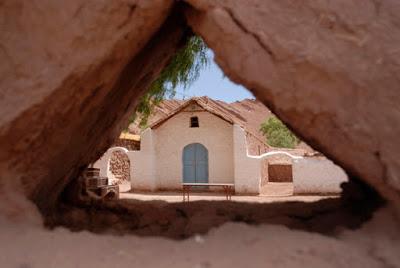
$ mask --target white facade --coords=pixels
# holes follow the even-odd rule
[[[183,167],[182,156],[184,147],[193,143],[201,143],[208,151],[208,183],[234,183],[237,193],[259,193],[259,182],[260,166],[258,162],[246,157],[246,144],[244,132],[239,126],[233,125],[225,120],[213,114],[203,110],[197,109],[196,111],[184,110],[176,114],[156,128],[148,129],[143,132],[140,151],[129,152],[133,164],[132,181],[132,188],[140,190],[171,189],[180,189],[183,181]],[[198,117],[199,127],[191,128],[189,119],[194,116]]]

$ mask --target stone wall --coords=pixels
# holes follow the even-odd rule
[[[130,166],[131,164],[127,155],[125,152],[117,151],[116,151],[112,153],[110,160],[109,166],[110,170],[113,175],[113,179],[116,179],[124,181],[130,181],[130,172],[131,168]]]

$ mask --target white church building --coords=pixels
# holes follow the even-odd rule
[[[299,184],[300,192],[314,191],[331,192],[340,192],[340,183],[348,179],[342,170],[327,159],[307,158],[302,150],[279,150],[268,146],[256,131],[246,127],[246,119],[222,102],[212,100],[206,97],[188,99],[170,112],[152,123],[148,128],[141,133],[140,150],[132,152],[122,148],[128,156],[131,164],[130,180],[132,189],[138,191],[181,190],[183,182],[216,183],[234,183],[236,194],[259,194],[261,190],[268,182],[268,158],[284,159],[291,167],[293,185]],[[110,148],[111,151],[106,153],[95,165],[101,168],[103,175],[109,175],[108,166],[110,152],[119,148]]]

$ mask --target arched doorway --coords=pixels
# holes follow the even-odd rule
[[[203,145],[199,143],[193,143],[184,147],[183,152],[182,158],[183,166],[183,183],[208,183],[208,152],[207,148]]]

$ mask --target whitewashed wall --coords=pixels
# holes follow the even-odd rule
[[[233,129],[233,137],[234,159],[234,174],[235,192],[239,194],[260,194],[261,174],[261,159],[253,158],[249,157],[247,153],[246,137],[245,132],[240,126],[234,124]]]
[[[206,147],[208,151],[209,167],[209,183],[233,183],[234,179],[233,156],[233,144],[232,125],[224,120],[206,111],[196,111],[194,112],[186,111],[176,114],[153,131],[156,137],[155,148],[155,155],[156,182],[157,188],[166,189],[180,189],[183,178],[182,154],[185,146],[192,143],[200,143]],[[198,116],[200,128],[190,128],[190,117]]]
[[[340,184],[349,180],[346,174],[342,169],[327,158],[304,158],[302,159],[297,159],[293,160],[293,174],[294,194],[319,194],[340,193],[341,189]]]
[[[155,150],[155,139],[153,131],[151,129],[147,129],[142,133],[141,138],[141,147],[140,151],[129,151],[128,155],[131,162],[131,185],[133,190],[150,190],[148,191],[156,190],[157,186],[156,183],[156,179]]]

